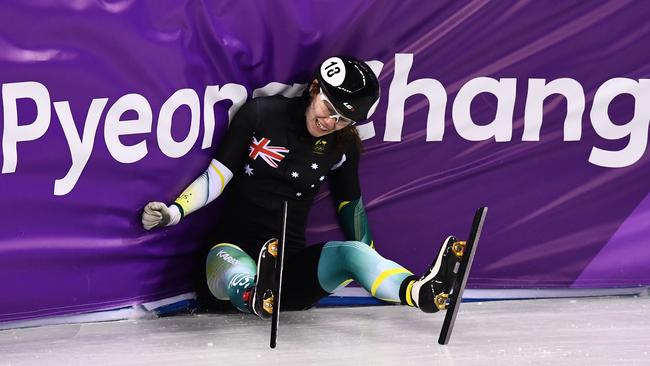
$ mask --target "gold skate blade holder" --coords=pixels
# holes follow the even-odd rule
[[[447,307],[448,302],[449,294],[445,293],[441,293],[437,295],[436,295],[434,299],[434,303],[438,310],[445,310]]]
[[[452,244],[452,250],[456,257],[461,257],[463,256],[466,245],[466,241],[457,241]]]
[[[272,294],[271,293],[269,297],[268,295],[263,298],[262,307],[264,311],[270,314],[274,313],[273,312],[274,300],[274,295]]]
[[[279,241],[275,240],[269,243],[267,250],[273,257],[277,257],[278,249],[278,242]]]

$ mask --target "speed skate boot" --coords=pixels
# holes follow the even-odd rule
[[[454,285],[464,251],[466,242],[457,240],[454,236],[449,236],[444,240],[437,256],[427,271],[417,280],[413,283],[411,295],[415,303],[423,312],[432,313],[446,309],[449,295]]]
[[[275,299],[276,284],[275,283],[275,273],[278,243],[278,239],[269,239],[263,246],[260,251],[257,264],[257,269],[255,285],[249,289],[244,294],[244,300],[246,301],[248,309],[254,314],[263,319],[268,319],[272,316]]]

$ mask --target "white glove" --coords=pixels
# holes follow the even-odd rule
[[[144,208],[142,216],[142,224],[145,230],[149,230],[155,227],[169,226],[177,224],[180,220],[181,216],[177,206],[173,205],[168,207],[168,206],[161,202],[149,202]]]

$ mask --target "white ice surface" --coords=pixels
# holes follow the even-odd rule
[[[268,348],[270,323],[242,314],[217,314],[187,315],[148,320],[56,325],[0,331],[0,365],[215,365],[389,365],[394,366],[419,365],[650,365],[650,297],[595,298],[504,301],[463,304],[449,345],[441,346],[436,343],[444,314],[425,314],[415,309],[399,306],[313,309],[305,312],[282,312],[278,348],[274,350]]]

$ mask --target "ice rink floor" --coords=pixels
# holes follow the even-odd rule
[[[282,313],[278,348],[272,350],[268,347],[270,323],[242,314],[216,314],[184,315],[155,319],[47,326],[0,331],[0,365],[111,365],[172,365],[176,366],[207,365],[418,365],[650,365],[650,296],[482,302],[462,304],[449,346],[437,345],[437,338],[444,318],[443,314],[425,314],[415,309],[399,306],[385,306],[342,308],[320,308],[307,311]]]

